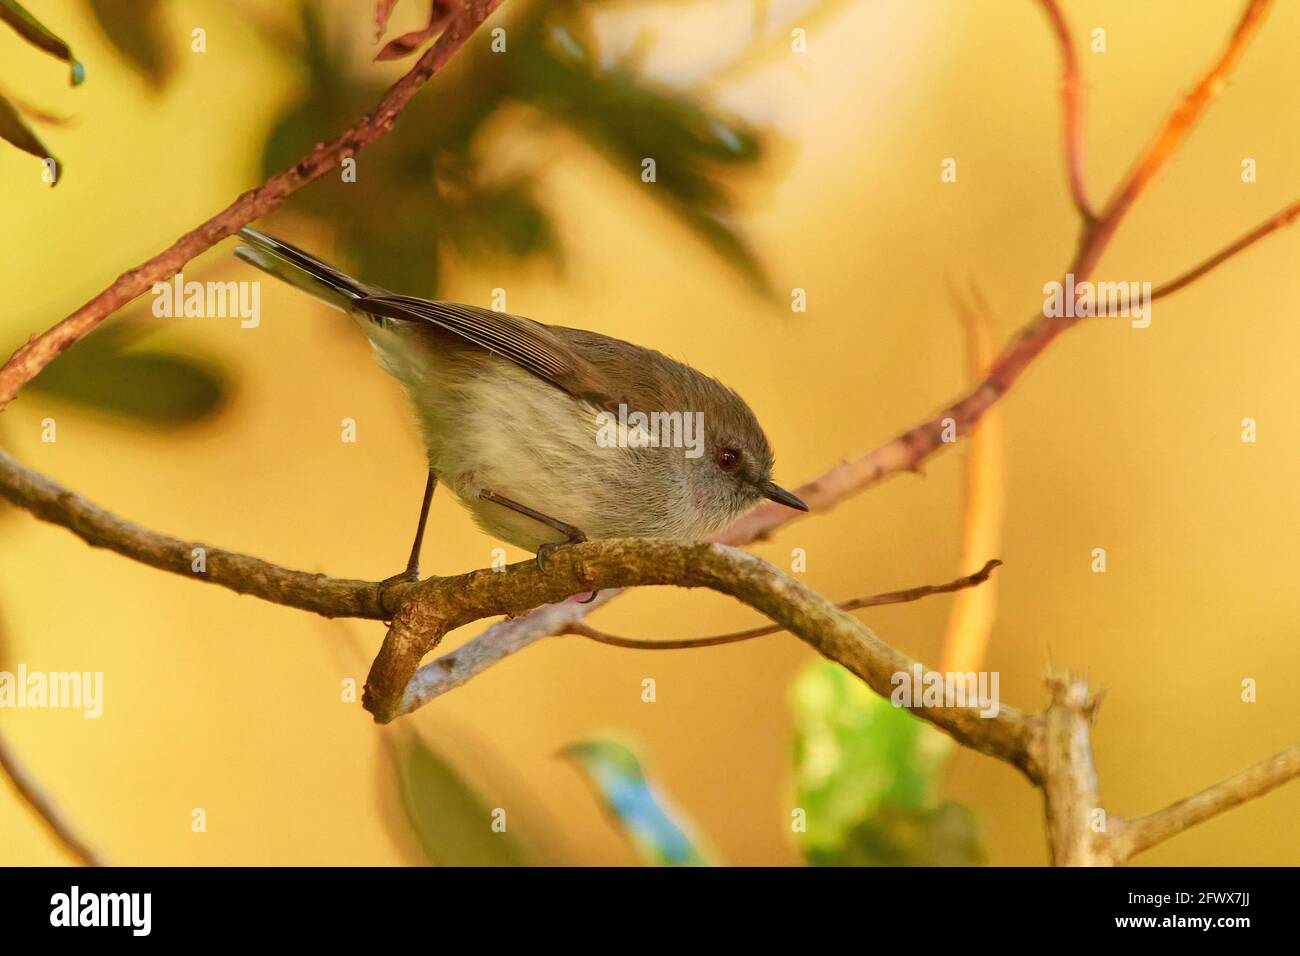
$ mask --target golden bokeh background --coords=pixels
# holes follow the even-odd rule
[[[993,307],[1001,342],[1041,307],[1041,288],[1066,266],[1078,229],[1062,172],[1058,53],[1038,5],[1025,0],[858,0],[810,26],[807,54],[778,49],[709,92],[782,133],[789,147],[751,195],[743,223],[778,289],[807,289],[806,315],[758,296],[671,216],[575,138],[541,129],[493,131],[498,155],[548,156],[541,182],[566,246],[565,269],[460,264],[446,271],[442,294],[476,304],[505,287],[512,312],[632,339],[711,371],[749,398],[778,451],[778,479],[790,487],[928,417],[965,386],[964,340],[949,290],[975,282]],[[1294,279],[1300,233],[1282,232],[1155,308],[1150,329],[1097,319],[1058,340],[1005,399],[1006,511],[997,613],[988,658],[1007,704],[1042,707],[1047,663],[1083,671],[1107,693],[1094,740],[1103,799],[1113,813],[1146,813],[1292,744],[1300,737],[1300,587],[1300,335]],[[0,730],[77,826],[113,862],[127,864],[405,864],[423,860],[404,823],[382,735],[359,705],[340,702],[340,681],[362,678],[384,632],[378,622],[328,621],[169,575],[86,546],[68,533],[10,509],[0,517],[0,607],[6,667],[105,672],[104,717],[39,710],[0,712]],[[0,417],[0,440],[16,458],[139,524],[308,570],[376,580],[401,566],[423,482],[421,449],[403,397],[347,321],[285,286],[264,285],[259,329],[220,319],[167,319],[149,342],[216,355],[235,374],[233,400],[212,422],[174,433],[134,428],[28,391]],[[634,740],[654,775],[727,863],[795,865],[802,859],[789,833],[792,733],[788,686],[813,652],[782,635],[717,650],[645,654],[558,637],[526,650],[405,720],[495,806],[521,808],[512,822],[559,863],[628,864],[637,859],[559,749],[606,731]],[[300,78],[243,16],[256,3],[175,2],[177,73],[161,92],[150,92],[103,40],[77,1],[31,4],[88,65],[88,82],[72,91],[59,64],[5,37],[0,83],[76,120],[44,134],[67,165],[57,190],[40,185],[33,157],[0,148],[4,355],[257,182],[261,141]],[[1158,283],[1193,265],[1300,195],[1299,5],[1279,4],[1196,133],[1129,218],[1104,260],[1100,277]],[[1228,37],[1239,3],[1066,2],[1087,80],[1088,182],[1100,200]],[[758,546],[777,565],[806,548],[808,585],[835,599],[959,575],[963,447]],[[1300,861],[1300,788],[1293,784],[1143,854],[1139,864],[1294,864]],[[995,864],[1046,863],[1040,796],[1010,767],[963,752],[948,765],[942,792],[976,808]],[[646,68],[668,81],[728,60],[749,33],[750,3],[617,5],[627,22],[655,34]],[[752,625],[756,614],[718,595],[653,588],[621,599],[594,619],[615,633],[681,637]],[[488,565],[494,547],[447,494],[434,501],[423,569],[439,575]],[[866,613],[882,639],[925,661],[937,659],[949,598]],[[68,859],[8,788],[0,787],[0,864],[62,864]],[[290,198],[276,227],[345,266],[328,230],[294,217]],[[225,242],[187,269],[203,278],[252,279]],[[369,3],[344,8],[369,41]],[[207,29],[208,52],[188,52],[190,26]],[[357,190],[381,190],[359,155]],[[1083,46],[1092,27],[1106,29],[1106,53]],[[942,158],[958,160],[958,182],[940,182]],[[342,418],[358,421],[358,442],[340,442]],[[1258,420],[1258,443],[1240,441],[1244,417]],[[207,833],[191,833],[192,808],[207,810]],[[1107,549],[1108,572],[1089,570],[1094,547]],[[44,418],[58,420],[58,442],[39,440]],[[641,703],[644,677],[657,680],[658,702]],[[1241,181],[1243,158],[1257,160],[1258,182]],[[1258,702],[1241,702],[1244,679],[1258,682]]]

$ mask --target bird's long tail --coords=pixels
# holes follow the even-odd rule
[[[246,226],[239,233],[250,245],[241,245],[234,250],[237,257],[343,311],[349,311],[352,301],[372,295],[382,294],[383,290],[367,286],[299,248]]]

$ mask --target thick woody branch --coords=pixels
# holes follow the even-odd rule
[[[1086,866],[1111,865],[1104,842],[1104,817],[1101,810],[1098,781],[1091,749],[1091,727],[1095,716],[1098,699],[1090,695],[1086,680],[1072,675],[1049,677],[1048,684],[1052,699],[1041,726],[1042,783],[1051,860],[1054,866]]]
[[[552,554],[545,575],[532,563],[389,588],[385,607],[378,605],[378,585],[288,570],[253,557],[207,548],[208,573],[190,571],[196,544],[159,535],[117,518],[0,453],[0,495],[94,544],[152,566],[330,617],[386,618],[404,600],[366,687],[373,709],[387,708],[380,720],[408,713],[536,641],[571,629],[591,607],[603,605],[627,585],[660,584],[713,588],[756,608],[888,697],[893,674],[911,670],[914,661],[880,642],[866,626],[756,557],[724,546],[637,540],[589,543]],[[1292,748],[1186,800],[1131,822],[1109,817],[1110,840],[1094,834],[1093,815],[1100,807],[1088,733],[1096,704],[1079,678],[1050,681],[1054,701],[1042,718],[1003,707],[997,718],[985,719],[969,708],[919,708],[916,713],[969,747],[1016,765],[1044,789],[1053,859],[1060,863],[1118,863],[1190,827],[1300,776],[1300,747]],[[68,848],[88,863],[96,860],[0,740],[0,767]],[[500,622],[458,649],[421,667],[420,662],[450,628],[498,614],[515,614],[546,604],[527,615]],[[944,585],[862,599],[862,605],[944,589]],[[564,597],[596,588],[602,591],[590,606]]]
[[[461,686],[493,665],[537,642],[564,633],[594,607],[604,604],[621,592],[616,590],[603,591],[589,604],[582,604],[573,599],[543,606],[523,615],[496,623],[460,647],[418,668],[405,688],[401,708],[403,712],[413,711],[445,693]]]
[[[299,162],[242,195],[216,215],[190,231],[158,255],[122,274],[107,288],[49,330],[28,340],[0,369],[0,409],[4,408],[22,388],[59,354],[95,328],[105,318],[152,287],[154,282],[168,279],[193,258],[272,209],[289,197],[392,129],[396,117],[424,83],[444,66],[485,18],[492,13],[503,0],[465,0],[438,39],[409,72],[390,87],[376,105],[374,113],[361,118],[334,140],[317,146]]]
[[[84,540],[157,568],[220,585],[235,591],[331,617],[392,618],[392,626],[367,680],[367,705],[383,722],[412,710],[541,637],[562,631],[590,606],[564,600],[577,593],[598,590],[597,606],[622,587],[651,584],[707,587],[739,598],[850,670],[886,696],[892,692],[891,675],[913,667],[913,661],[879,641],[867,627],[810,590],[750,554],[718,545],[639,540],[594,542],[563,549],[551,556],[543,573],[532,560],[500,571],[487,570],[388,588],[380,605],[378,584],[288,570],[253,557],[159,535],[117,517],[21,465],[0,450],[0,495],[47,521],[66,527]],[[1011,761],[1033,777],[1023,714],[1004,708],[998,718],[984,719],[973,709],[933,708],[917,712],[974,749]],[[417,675],[422,660],[451,629],[488,617],[521,614],[548,604],[528,618],[506,621]],[[195,549],[204,548],[206,572],[192,572]]]
[[[1126,864],[1133,856],[1217,815],[1264,794],[1300,776],[1300,745],[1279,753],[1203,791],[1146,816],[1130,819],[1106,812],[1102,805],[1091,745],[1091,730],[1096,718],[1100,697],[1091,693],[1084,678],[1070,674],[1048,677],[1051,704],[1033,728],[1035,737],[1031,744],[1041,771],[1040,787],[1043,791],[1050,850],[1054,866],[1113,866]]]
[[[832,660],[841,664],[885,697],[894,691],[893,675],[911,671],[916,662],[880,641],[868,627],[789,576],[750,553],[717,544],[628,539],[597,541],[566,547],[550,555],[544,573],[530,560],[499,570],[481,570],[454,577],[430,579],[416,586],[395,618],[366,683],[365,704],[379,722],[387,722],[421,704],[408,690],[421,662],[448,631],[488,616],[518,614],[576,593],[633,586],[662,585],[709,588],[731,596],[755,608]],[[1006,706],[994,717],[981,717],[977,707],[917,707],[913,711],[969,747],[1016,765],[1034,781],[1039,777],[1030,748],[1032,719]]]
[[[384,590],[387,607],[380,604],[377,583],[341,579],[282,568],[258,558],[156,533],[116,516],[32,470],[0,451],[0,496],[46,521],[66,528],[94,547],[102,547],[150,566],[277,603],[331,617],[388,619],[411,584],[398,584]]]

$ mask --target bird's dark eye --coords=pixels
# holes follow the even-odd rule
[[[723,471],[728,472],[733,471],[737,466],[741,459],[741,454],[738,450],[730,448],[723,448],[718,451],[716,457],[717,464]]]

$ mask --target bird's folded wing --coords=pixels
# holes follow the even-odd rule
[[[456,335],[468,342],[504,358],[571,395],[604,406],[610,404],[610,397],[598,387],[593,368],[548,327],[526,318],[463,304],[396,295],[369,296],[352,304],[356,310],[391,319],[431,323]]]

